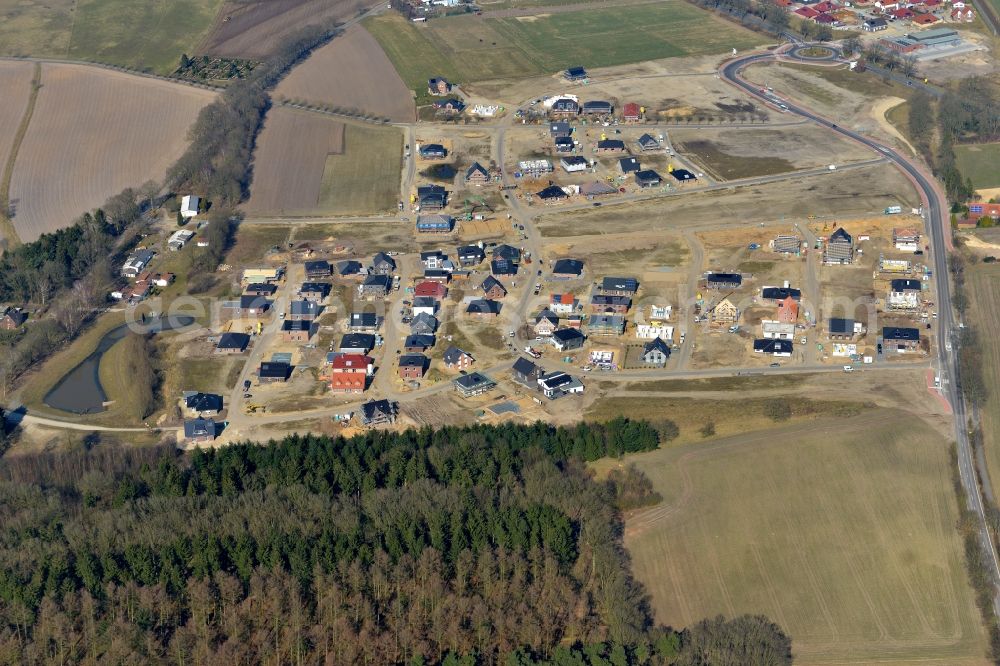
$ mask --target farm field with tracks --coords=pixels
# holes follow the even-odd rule
[[[467,16],[453,17],[417,26],[397,15],[386,14],[366,20],[365,26],[380,43],[408,86],[418,91],[425,89],[428,77],[441,76],[461,83],[495,79],[524,77],[555,72],[577,64],[593,68],[671,57],[726,52],[733,48],[741,49],[764,43],[761,37],[686,3],[670,0],[662,3],[612,8],[588,8],[570,12],[498,18]]]
[[[3,93],[5,103],[0,106],[0,173],[7,159],[29,100],[34,67],[32,63],[24,62],[8,62],[0,62],[0,89]]]
[[[245,207],[251,213],[270,213],[292,215],[308,214],[317,210],[324,167],[329,155],[341,153],[344,148],[345,125],[330,116],[278,107],[268,113],[255,151],[253,179],[251,185],[251,196]]]
[[[385,117],[395,122],[414,122],[415,116],[413,96],[396,71],[376,40],[361,26],[352,26],[342,35],[335,38],[312,54],[308,59],[294,68],[275,90],[276,97],[317,102],[345,109],[355,109],[380,117]]]
[[[984,448],[991,482],[996,493],[1000,486],[1000,342],[990,332],[1000,325],[1000,265],[979,263],[967,269],[967,289],[974,307],[969,308],[969,316],[973,321],[978,337],[984,369],[983,375],[987,383],[987,397],[980,412],[984,437]]]
[[[81,65],[43,64],[40,90],[33,115],[14,167],[10,191],[14,225],[22,241],[30,241],[45,233],[69,225],[82,213],[97,206],[126,187],[137,187],[150,179],[159,180],[187,147],[187,132],[201,108],[211,101],[215,93],[182,85]]]
[[[945,439],[909,414],[880,409],[849,419],[829,419],[627,457],[647,474],[665,501],[627,517],[625,541],[638,578],[647,586],[658,622],[679,627],[716,614],[765,613],[794,637],[795,663],[983,663],[985,640],[964,567],[961,541],[954,528],[957,513]],[[620,463],[607,460],[597,465],[605,469]]]
[[[319,209],[337,215],[359,215],[376,213],[394,209],[399,197],[403,146],[403,134],[394,128],[352,124],[346,124],[343,153],[329,155],[326,161],[319,197]]]

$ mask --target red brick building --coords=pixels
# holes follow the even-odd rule
[[[368,376],[374,372],[374,360],[370,357],[360,354],[343,354],[334,358],[331,364],[330,380],[330,388],[333,393],[361,393],[365,390]]]

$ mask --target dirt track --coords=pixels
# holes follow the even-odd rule
[[[220,12],[212,29],[197,50],[199,54],[205,53],[219,56],[262,59],[270,55],[289,35],[305,26],[318,23],[331,18],[341,22],[353,17],[361,10],[379,4],[368,0],[260,0],[253,2],[227,2]]]
[[[289,99],[299,99],[320,102],[340,107],[357,109],[399,122],[414,122],[415,108],[412,94],[398,74],[378,43],[364,28],[356,25],[318,50],[304,62],[296,67],[277,87],[276,95]]]
[[[0,65],[0,90],[5,103],[0,105],[0,171],[7,158],[14,138],[28,102],[30,92],[33,67],[33,63],[4,61]]]
[[[318,201],[326,159],[329,154],[343,152],[345,125],[326,116],[283,108],[276,108],[269,112],[259,139],[254,158],[254,170],[250,199],[245,208],[252,213],[265,212],[291,214],[315,209]]]
[[[186,132],[200,109],[214,98],[214,93],[178,84],[80,65],[44,64],[42,70],[41,87],[32,120],[18,155],[11,184],[11,200],[16,230],[23,241],[32,241],[42,234],[69,225],[79,215],[102,204],[110,196],[129,186],[138,186],[150,179],[162,179],[167,168],[181,155],[187,144]]]

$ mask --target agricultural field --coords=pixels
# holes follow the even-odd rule
[[[993,143],[989,144],[981,144],[959,145],[955,147],[955,151],[959,169],[964,177],[972,178],[973,186],[978,189],[1000,187],[1000,143]]]
[[[269,213],[288,215],[305,215],[317,210],[325,164],[330,155],[344,153],[345,125],[336,119],[320,114],[277,107],[268,113],[258,141],[254,158],[254,171],[250,197],[245,209],[252,214]]]
[[[837,218],[852,218],[898,203],[905,206],[915,206],[920,202],[909,181],[895,169],[888,165],[883,164],[826,174],[788,178],[782,181],[752,186],[707,191],[697,197],[668,196],[605,207],[545,213],[536,219],[543,236],[551,238],[583,235],[680,229],[696,224],[709,224],[738,219],[747,224],[770,223],[783,218],[787,224],[806,221],[811,216],[830,218],[830,211],[836,211]]]
[[[406,83],[415,90],[425,89],[428,77],[439,75],[460,82],[523,77],[556,72],[570,66],[581,65],[594,68],[663,58],[725,52],[734,47],[741,49],[763,43],[763,38],[686,3],[672,0],[661,3],[498,18],[468,16],[452,17],[418,26],[396,15],[386,14],[366,20],[365,26],[380,43]]]
[[[306,60],[295,68],[280,82],[275,91],[276,97],[317,102],[339,108],[356,110],[398,122],[414,122],[415,114],[413,96],[373,37],[360,26],[355,25],[316,51]]]
[[[235,58],[264,59],[271,55],[286,38],[304,26],[331,19],[343,22],[375,4],[370,0],[338,0],[334,2],[323,0],[231,0],[224,3],[208,33],[196,49],[196,53]]]
[[[873,152],[817,126],[808,124],[800,126],[769,129],[722,129],[694,130],[676,129],[668,132],[674,147],[679,153],[700,165],[706,173],[720,179],[732,179],[763,176],[795,170],[824,166],[833,161],[843,164],[873,159]]]
[[[3,92],[5,103],[0,106],[0,173],[6,163],[18,129],[24,115],[30,95],[34,66],[31,62],[0,62],[0,88]]]
[[[328,155],[323,173],[319,197],[319,208],[331,214],[345,215],[356,214],[370,214],[394,209],[400,192],[403,134],[394,128],[347,124],[345,132],[343,153]]]
[[[211,101],[215,93],[187,86],[81,65],[43,64],[41,86],[34,112],[15,164],[10,189],[14,225],[22,241],[31,241],[44,233],[69,225],[82,213],[97,206],[126,187],[137,187],[149,179],[161,180],[169,166],[177,160],[187,146],[187,131],[201,108]]]
[[[49,3],[26,3],[15,0],[0,0],[0,55],[25,55],[57,57],[106,62],[167,74],[174,69],[182,52],[191,53],[211,25],[221,4],[221,0],[175,0],[159,3],[118,0],[59,0]]]
[[[670,448],[598,464],[603,468],[634,462],[647,474],[665,501],[627,517],[625,539],[636,575],[645,584],[658,622],[679,627],[716,614],[765,613],[793,637],[796,663],[812,664],[875,663],[983,663],[985,637],[965,572],[945,438],[908,413],[876,409],[850,419],[828,419],[774,428],[754,434],[739,434],[707,444]]]
[[[984,437],[984,448],[991,482],[996,494],[1000,488],[1000,378],[1000,344],[995,335],[988,334],[1000,324],[1000,265],[978,263],[967,270],[967,290],[974,306],[969,308],[970,316],[979,335],[978,339],[984,366],[983,376],[988,384],[986,402],[980,411]]]

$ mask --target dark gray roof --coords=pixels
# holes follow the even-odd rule
[[[185,407],[193,411],[204,412],[213,411],[217,412],[222,410],[223,404],[223,398],[221,395],[197,392],[185,396]]]
[[[501,310],[501,303],[497,301],[484,299],[474,299],[467,305],[466,313],[479,314],[498,314]]]
[[[304,320],[286,320],[282,322],[282,330],[287,332],[298,331],[310,331],[313,325],[313,322]]]
[[[916,291],[921,291],[922,286],[920,280],[912,279],[893,279],[891,282],[891,292]]]
[[[793,344],[791,340],[773,339],[756,339],[754,342],[754,350],[769,354],[780,353],[791,353],[793,348]]]
[[[396,265],[395,261],[384,252],[380,252],[375,254],[372,261],[372,265],[377,267],[382,265],[391,267],[391,268],[395,269]]]
[[[328,295],[331,290],[331,286],[329,283],[319,282],[304,282],[300,288],[299,293],[320,293],[324,296]]]
[[[605,277],[602,282],[602,289],[609,291],[624,291],[635,292],[638,288],[638,283],[635,278],[617,277]]]
[[[650,183],[655,184],[661,182],[662,180],[661,176],[654,170],[641,170],[635,172],[635,178],[637,183]]]
[[[450,346],[445,352],[443,356],[444,363],[453,364],[458,362],[463,355],[471,356],[471,355],[455,346]]]
[[[247,293],[253,292],[259,294],[274,294],[277,289],[276,285],[269,283],[252,283],[247,285],[244,291]]]
[[[553,332],[552,337],[562,342],[567,342],[573,340],[580,339],[582,340],[585,336],[579,330],[571,328],[565,328],[559,329]]]
[[[831,235],[828,242],[844,242],[852,244],[853,240],[852,236],[842,227],[841,227],[834,231]]]
[[[223,349],[236,349],[243,350],[249,345],[250,337],[248,334],[238,333],[223,333],[220,338],[216,348]]]
[[[361,405],[362,415],[363,420],[368,421],[381,416],[392,417],[396,411],[396,404],[384,399],[382,400],[370,401]]]
[[[375,338],[374,334],[362,333],[349,333],[344,335],[341,339],[339,349],[363,349],[367,352],[374,348],[375,344]]]
[[[290,302],[290,312],[293,316],[300,315],[311,315],[316,316],[320,310],[319,306],[316,302],[304,300],[299,300]]]
[[[481,165],[477,162],[473,162],[473,164],[466,170],[465,174],[465,178],[467,179],[476,172],[480,172],[484,175],[488,177],[489,175],[487,170]]]
[[[416,353],[412,353],[408,354],[400,355],[398,365],[401,367],[418,367],[422,368],[426,367],[428,361],[427,357],[422,354]]]
[[[790,296],[797,301],[801,299],[801,291],[798,289],[787,287],[766,287],[762,289],[762,298],[770,300],[783,300]]]
[[[242,295],[240,298],[240,309],[257,309],[270,307],[271,301],[264,296],[246,295]]]
[[[404,348],[429,348],[434,346],[436,340],[434,335],[426,334],[413,334],[406,337],[404,341]]]
[[[316,274],[321,273],[326,274],[330,274],[331,270],[331,266],[329,262],[324,260],[305,261],[305,270],[307,274]]]
[[[265,361],[260,363],[258,374],[260,378],[280,378],[287,379],[291,372],[291,367],[288,363],[280,362]]]
[[[498,286],[505,294],[507,291],[506,287],[496,278],[490,275],[485,278],[480,287],[482,291],[486,292]]]
[[[883,340],[890,341],[919,341],[919,329],[906,327],[884,327],[882,334]]]
[[[381,287],[388,291],[392,285],[392,278],[388,275],[382,275],[374,274],[366,277],[363,283],[364,286],[369,287]]]
[[[210,437],[214,439],[217,435],[218,431],[217,425],[212,419],[193,419],[184,421],[184,434],[185,438],[193,438]]]
[[[594,294],[590,302],[594,305],[613,305],[617,306],[621,305],[628,306],[632,305],[630,296],[605,294]]]
[[[557,137],[568,137],[572,131],[572,127],[568,122],[562,121],[550,123],[550,135]]]
[[[828,327],[830,334],[853,334],[854,330],[854,319],[838,318],[830,318]]]
[[[360,313],[352,313],[350,323],[351,326],[375,326],[378,322],[378,317],[375,313],[369,312],[362,312]]]
[[[474,372],[457,377],[454,382],[463,388],[471,390],[474,389],[495,386],[495,382],[488,377],[478,372]]]
[[[492,252],[493,257],[502,257],[515,262],[520,260],[521,253],[519,249],[506,244],[502,244],[495,247]]]
[[[647,133],[645,133],[637,139],[637,143],[641,146],[659,145],[659,140]]]
[[[619,167],[623,173],[628,173],[640,171],[640,163],[638,159],[634,157],[627,157],[619,159]]]
[[[480,246],[475,245],[458,246],[457,253],[459,257],[464,257],[475,256],[481,258],[485,257],[485,252]]]
[[[658,350],[668,357],[670,356],[671,351],[669,345],[662,339],[657,337],[649,341],[644,345],[643,350],[644,355],[652,351]]]
[[[551,185],[538,192],[537,191],[537,196],[542,199],[554,199],[569,198],[565,191],[560,187],[555,185]]]
[[[742,278],[741,274],[731,273],[709,273],[706,279],[709,284],[716,283],[731,284],[740,285],[742,282]]]
[[[360,273],[363,267],[360,262],[353,260],[345,260],[337,263],[337,270],[338,274],[344,276]]]
[[[613,139],[604,139],[598,141],[597,146],[599,149],[616,150],[624,150],[625,146],[623,140]]]
[[[538,371],[538,366],[531,361],[520,356],[514,363],[512,367],[512,371],[525,375],[530,375]]]

